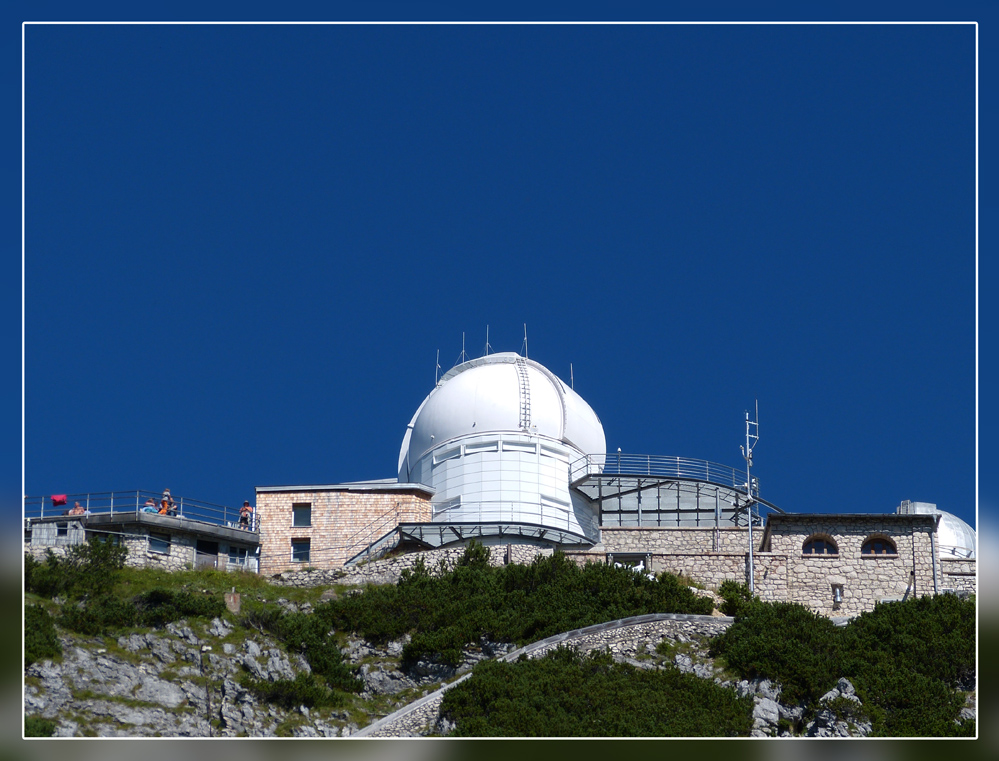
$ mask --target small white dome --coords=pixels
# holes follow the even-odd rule
[[[461,437],[492,432],[518,432],[556,440],[572,447],[582,454],[604,454],[606,447],[605,435],[599,418],[585,401],[545,367],[515,353],[497,353],[466,362],[451,369],[419,407],[408,427],[401,448],[399,462],[399,481],[408,480],[410,467],[429,451]]]
[[[939,515],[940,519],[937,534],[937,540],[939,547],[939,554],[941,558],[957,558],[976,559],[976,531],[964,521],[953,514],[940,510],[934,503],[914,502],[902,502],[898,509],[898,513],[909,513]]]

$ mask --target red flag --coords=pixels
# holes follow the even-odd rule
[[[55,495],[51,495],[52,506],[58,506],[67,504],[67,495],[63,494],[59,495],[53,494]]]

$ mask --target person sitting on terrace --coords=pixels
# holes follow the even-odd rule
[[[145,504],[142,509],[142,512],[147,513],[157,513],[156,506],[154,500],[151,498],[146,500]]]
[[[69,515],[82,515],[86,513],[85,508],[81,506],[79,502],[75,502],[75,503],[73,508],[69,511]]]
[[[249,529],[252,517],[253,509],[249,504],[249,500],[245,500],[240,510],[239,521],[239,527]]]
[[[161,500],[160,506],[158,512],[159,515],[166,515],[175,516],[176,513],[171,504],[165,498]]]

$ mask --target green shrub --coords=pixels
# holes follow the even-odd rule
[[[93,636],[113,633],[117,630],[136,626],[138,619],[137,611],[134,604],[110,595],[103,596],[80,603],[67,603],[64,607],[58,623],[64,628],[81,634]]]
[[[853,619],[843,631],[845,672],[862,674],[869,662],[890,663],[896,671],[911,671],[938,679],[950,686],[956,686],[973,678],[975,670],[975,603],[949,594],[909,599],[905,602],[881,603],[873,610]]]
[[[811,703],[834,686],[840,676],[839,655],[839,633],[829,619],[814,613],[796,603],[754,603],[747,603],[733,625],[712,641],[712,655],[722,655],[727,665],[748,679],[767,678],[780,683],[783,703]]]
[[[724,600],[720,608],[722,613],[728,616],[740,616],[754,599],[747,584],[737,582],[733,580],[725,580],[719,588],[718,593]]]
[[[162,627],[181,618],[196,617],[214,618],[225,614],[225,604],[219,597],[185,591],[176,591],[159,588],[125,601],[108,593],[77,603],[72,603],[65,605],[59,623],[65,628],[85,635],[111,634],[120,629],[144,626],[149,627]]]
[[[363,687],[363,682],[356,677],[354,671],[343,659],[342,654],[332,637],[328,623],[320,616],[296,613],[282,615],[271,620],[269,629],[281,639],[290,651],[301,653],[309,664],[314,674],[322,677],[330,687],[347,692],[359,692]]]
[[[47,550],[44,562],[35,561],[29,554],[25,559],[25,590],[49,598],[63,594],[73,598],[108,594],[113,588],[125,563],[128,551],[126,547],[92,536],[86,543],[71,546],[63,558],[56,557],[51,550]]]
[[[877,605],[873,611],[861,615],[839,630],[830,621],[795,604],[750,602],[725,633],[712,641],[712,651],[745,678],[767,677],[780,683],[784,703],[800,702],[810,707],[844,675],[852,681],[877,736],[973,736],[975,721],[957,721],[965,698],[954,688],[972,683],[975,667],[975,603],[949,594]]]
[[[422,562],[403,574],[396,585],[369,588],[363,595],[351,596],[317,607],[314,612],[334,629],[357,632],[370,641],[383,643],[411,632],[412,640],[403,650],[403,664],[406,668],[423,659],[455,665],[461,661],[463,647],[474,646],[483,638],[493,641],[527,643],[564,631],[614,619],[653,612],[710,613],[713,607],[711,600],[697,595],[670,573],[650,579],[629,569],[599,564],[578,565],[561,553],[536,558],[531,565],[489,566],[487,549],[473,541],[451,569],[441,565],[434,574]]]
[[[56,722],[39,717],[30,717],[26,716],[24,720],[24,737],[51,737],[56,729]]]
[[[317,683],[311,675],[299,673],[294,680],[278,680],[271,682],[254,679],[245,674],[240,677],[239,683],[261,700],[291,710],[303,705],[309,708],[322,707],[341,707],[345,702],[344,694],[333,691]]]
[[[445,692],[439,715],[455,723],[454,736],[566,737],[747,736],[751,730],[753,701],[747,697],[740,698],[732,691],[678,670],[643,671],[626,664],[616,664],[608,653],[593,653],[584,657],[569,648],[558,647],[542,659],[522,659],[512,664],[486,660],[477,665],[471,678]]]
[[[47,550],[44,561],[38,562],[30,555],[25,555],[25,591],[34,593],[46,598],[52,598],[58,595],[65,594],[75,583],[76,575],[65,563],[61,558],[55,556],[51,550]]]
[[[226,610],[224,600],[217,596],[185,591],[177,591],[161,588],[157,588],[135,598],[133,602],[137,610],[136,618],[138,625],[154,627],[160,627],[182,618],[193,617],[214,618],[224,615]]]
[[[61,647],[52,618],[41,606],[30,605],[25,608],[24,615],[24,663],[26,667],[37,661],[54,658],[62,653]]]
[[[963,695],[952,688],[972,681],[975,669],[975,606],[973,601],[960,599],[952,594],[877,605],[874,610],[852,620],[842,633],[842,671],[853,678],[858,692],[874,719],[875,734],[886,736],[967,736],[974,733],[974,721],[955,723],[964,704]]]

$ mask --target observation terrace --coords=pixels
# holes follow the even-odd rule
[[[78,521],[86,528],[111,530],[115,526],[142,524],[154,529],[177,531],[254,544],[258,542],[258,527],[255,513],[251,516],[249,528],[239,527],[239,508],[235,508],[180,496],[173,497],[174,503],[169,514],[163,515],[145,509],[146,500],[152,500],[158,510],[163,493],[143,490],[72,494],[62,495],[66,497],[66,504],[53,505],[51,496],[26,496],[23,503],[25,527],[69,520]],[[77,501],[84,510],[82,514],[70,514]]]
[[[754,525],[761,525],[760,509],[783,513],[782,509],[759,497],[759,480],[753,475],[751,492],[745,471],[704,460],[672,456],[617,453],[582,456],[569,464],[570,487],[599,505],[601,526],[666,527],[746,526],[746,505],[750,502]]]

